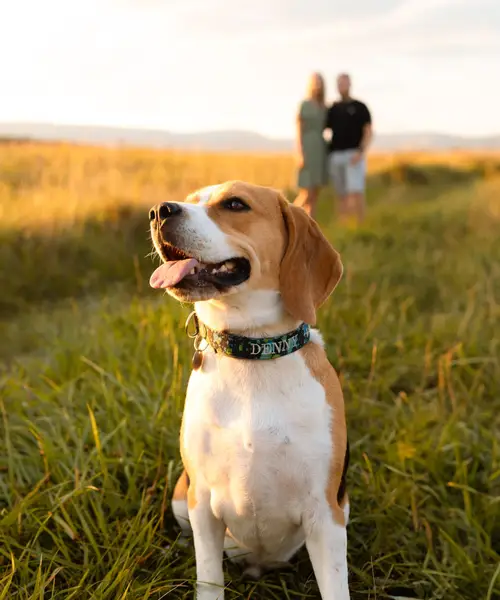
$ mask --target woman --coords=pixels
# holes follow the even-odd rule
[[[315,73],[310,77],[308,97],[301,103],[297,117],[297,130],[298,164],[299,168],[298,179],[299,194],[294,202],[297,206],[302,206],[311,217],[315,218],[316,206],[320,190],[327,182],[327,161],[326,145],[323,134],[326,115],[325,98],[325,87],[323,78],[319,73]]]

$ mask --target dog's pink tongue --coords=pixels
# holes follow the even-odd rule
[[[154,271],[150,278],[150,286],[157,289],[160,288],[168,288],[174,286],[178,283],[195,267],[199,264],[197,260],[193,258],[175,261],[170,261],[163,264]]]

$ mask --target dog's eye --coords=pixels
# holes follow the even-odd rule
[[[232,197],[223,201],[222,204],[225,209],[230,210],[236,212],[249,211],[250,207],[242,200],[236,197]]]

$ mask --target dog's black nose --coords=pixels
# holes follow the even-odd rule
[[[158,215],[160,220],[162,221],[177,215],[181,213],[181,207],[176,203],[165,202],[158,206]]]
[[[163,221],[172,217],[180,214],[182,210],[179,204],[170,202],[165,202],[156,206],[151,209],[149,215],[150,221],[158,220]]]

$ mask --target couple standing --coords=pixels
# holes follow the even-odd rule
[[[298,180],[299,194],[293,204],[301,206],[314,218],[320,188],[327,184],[329,177],[339,197],[339,212],[341,218],[356,217],[359,223],[364,219],[365,205],[364,197],[366,164],[365,155],[372,137],[371,118],[370,111],[364,103],[354,99],[350,95],[351,82],[348,74],[340,74],[337,79],[337,87],[340,99],[327,108],[325,104],[325,86],[323,78],[320,74],[316,73],[311,76],[308,97],[301,103],[297,119],[297,136],[299,169]],[[328,146],[323,136],[325,130],[330,130],[332,136]]]

